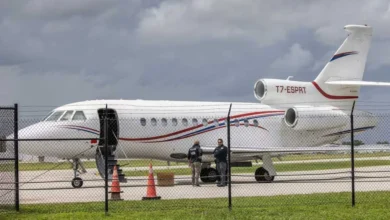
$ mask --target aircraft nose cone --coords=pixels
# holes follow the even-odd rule
[[[40,141],[36,141],[35,139],[39,139],[48,138],[46,134],[50,134],[49,130],[47,129],[39,123],[37,124],[31,125],[22,129],[21,128],[18,132],[18,139],[19,139],[18,143],[19,153],[22,154],[30,155],[41,154],[44,152],[44,148],[42,147],[44,142]],[[8,141],[7,146],[10,150],[14,151],[14,142],[12,141]],[[9,139],[13,139],[14,137],[13,133],[11,135],[7,137]]]

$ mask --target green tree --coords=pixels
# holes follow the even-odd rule
[[[363,141],[359,140],[354,140],[354,146],[364,145],[365,143]],[[346,141],[341,143],[344,145],[351,145],[351,142],[350,141]]]

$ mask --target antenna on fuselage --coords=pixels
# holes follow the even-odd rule
[[[293,78],[293,76],[288,76],[286,80],[290,80],[288,79]]]

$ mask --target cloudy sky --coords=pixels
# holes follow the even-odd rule
[[[306,0],[289,1],[235,0],[133,0],[129,1],[111,0],[14,0],[0,2],[0,104],[12,104],[16,102],[23,106],[57,106],[73,102],[94,99],[129,99],[223,101],[241,101],[256,102],[253,93],[253,85],[258,78],[286,78],[292,74],[294,80],[312,81],[346,37],[343,27],[347,24],[368,24],[373,27],[374,35],[364,78],[368,81],[390,81],[390,0],[356,0],[352,5],[350,0],[329,1],[325,0],[310,1]],[[388,97],[389,88],[364,87],[361,91],[361,100],[380,100]]]

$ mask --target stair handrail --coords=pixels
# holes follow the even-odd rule
[[[124,150],[123,149],[123,148],[120,144],[119,146],[122,152],[125,156],[126,159],[128,159],[128,157]],[[119,140],[117,136],[116,136],[114,131],[112,131],[115,138],[116,138],[117,142],[118,144],[119,142]],[[117,152],[114,153],[117,154]],[[118,156],[116,155],[115,155],[116,157]]]

